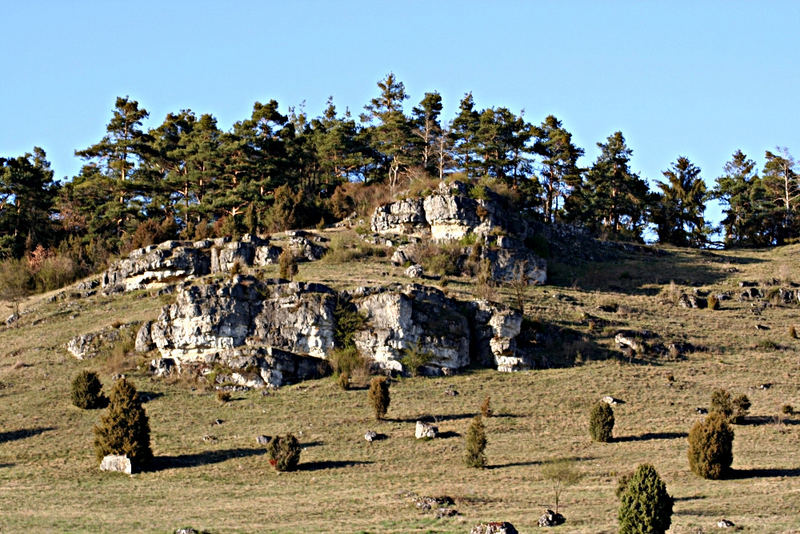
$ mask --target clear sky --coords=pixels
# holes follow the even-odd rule
[[[376,82],[392,71],[405,83],[411,108],[426,91],[439,90],[445,102],[444,117],[450,121],[464,92],[472,91],[478,107],[505,106],[538,124],[549,114],[557,115],[587,153],[581,164],[590,165],[597,153],[595,144],[620,129],[634,150],[633,167],[652,182],[681,154],[700,167],[710,185],[738,147],[762,165],[764,151],[780,144],[800,157],[800,31],[800,2],[712,1],[705,2],[603,1],[303,1],[31,1],[2,0],[3,28],[0,32],[0,156],[17,156],[37,145],[45,149],[59,178],[76,174],[82,162],[72,153],[101,139],[117,96],[129,95],[152,113],[148,126],[157,126],[168,112],[186,108],[216,116],[223,130],[249,115],[254,101],[278,100],[283,111],[303,103],[310,116],[320,114],[330,94],[341,111],[348,106],[356,115],[377,91]]]

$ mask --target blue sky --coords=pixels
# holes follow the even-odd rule
[[[681,154],[691,158],[711,185],[737,147],[762,164],[764,151],[779,145],[800,156],[800,113],[796,101],[800,91],[800,2],[651,2],[371,1],[217,2],[7,1],[3,7],[4,23],[0,38],[3,73],[0,79],[0,155],[13,157],[41,145],[47,152],[58,177],[75,175],[82,163],[72,153],[101,139],[116,96],[128,95],[152,113],[149,126],[157,126],[168,112],[186,108],[215,115],[224,129],[249,115],[254,101],[278,100],[283,111],[304,102],[308,114],[319,115],[329,94],[341,110],[348,106],[356,115],[376,92],[376,82],[391,71],[405,83],[411,108],[426,91],[439,90],[445,101],[444,117],[449,120],[465,92],[472,91],[478,107],[506,106],[538,124],[550,113],[560,118],[587,153],[582,163],[589,166],[597,154],[595,144],[620,129],[634,150],[633,167],[652,182]]]

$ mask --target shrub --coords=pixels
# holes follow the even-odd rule
[[[490,402],[490,398],[488,395],[484,400],[480,407],[481,415],[485,418],[491,417],[492,413]]]
[[[708,297],[708,308],[711,310],[719,310],[720,306],[720,302],[718,298],[714,295],[713,294]]]
[[[554,494],[554,501],[555,512],[558,513],[559,509],[560,496],[566,487],[576,484],[582,477],[581,473],[575,468],[575,459],[562,458],[547,463],[543,468],[542,472],[544,477],[550,481]]]
[[[133,384],[122,378],[116,382],[112,390],[107,413],[101,419],[100,425],[94,427],[95,439],[94,443],[96,455],[99,461],[108,454],[126,455],[138,465],[146,465],[152,458],[152,452],[150,448],[150,432],[148,418]]]
[[[218,390],[216,394],[217,400],[221,403],[226,403],[230,401],[231,399],[231,393],[228,391]]]
[[[371,382],[368,392],[368,401],[373,408],[375,413],[376,419],[380,420],[386,415],[390,402],[389,382],[387,377],[380,376],[382,377],[374,377]]]
[[[13,303],[14,313],[18,313],[18,309],[19,301],[27,297],[31,290],[32,280],[24,260],[7,259],[7,260],[0,262],[0,300],[5,300]]]
[[[354,346],[350,346],[342,349],[335,349],[330,353],[329,360],[339,385],[345,390],[349,388],[350,377],[354,374],[354,371],[365,368],[365,361]]]
[[[733,459],[732,450],[734,433],[728,424],[725,416],[719,412],[711,412],[703,421],[699,421],[692,427],[688,438],[689,442],[688,457],[691,470],[699,476],[709,479],[719,479],[727,474]]]
[[[667,492],[666,486],[652,465],[642,464],[637,469],[627,484],[622,494],[618,517],[620,523],[619,534],[638,534],[642,533],[661,534],[665,533],[670,527],[674,501],[672,497]]]
[[[741,394],[734,398],[732,402],[733,408],[733,417],[732,422],[738,424],[742,423],[747,415],[749,410],[751,406],[749,399],[745,394]]]
[[[72,383],[71,398],[74,405],[83,409],[93,409],[105,407],[107,404],[107,399],[102,393],[102,385],[96,373],[84,370],[76,376]]]
[[[798,337],[797,331],[795,326],[791,326],[789,329],[788,333],[790,338],[795,339],[799,338]]]
[[[634,472],[623,473],[617,480],[617,485],[615,489],[615,495],[617,499],[621,499],[626,490],[628,485],[634,474]]]
[[[734,408],[730,393],[723,389],[717,389],[712,392],[710,409],[709,412],[720,412],[728,421],[732,417]]]
[[[411,346],[402,350],[403,355],[400,361],[403,366],[407,368],[411,375],[415,377],[419,376],[421,368],[429,364],[434,359],[434,355],[431,352],[423,350],[417,342]]]
[[[612,439],[612,433],[615,421],[613,411],[610,405],[604,402],[597,402],[592,408],[590,413],[589,430],[592,439],[599,442],[610,442]]]
[[[480,415],[476,415],[472,421],[466,433],[466,447],[465,462],[467,466],[472,467],[481,468],[485,466],[487,461],[484,452],[487,443],[484,424]]]
[[[300,459],[301,449],[299,442],[293,434],[288,434],[284,437],[278,436],[273,437],[269,442],[267,446],[267,450],[270,464],[278,471],[292,471],[296,470]]]
[[[337,378],[337,382],[340,388],[347,391],[350,387],[350,378],[351,376],[349,372],[340,372]]]
[[[284,249],[279,258],[279,262],[280,278],[292,280],[298,272],[296,260],[293,253],[288,249]]]
[[[794,413],[794,409],[792,405],[786,404],[787,405],[783,405],[781,410],[783,414],[787,415],[791,415]]]
[[[367,316],[359,312],[355,306],[343,299],[339,299],[333,313],[335,321],[334,341],[338,347],[345,349],[355,346],[354,337],[356,332],[364,327],[367,320]]]

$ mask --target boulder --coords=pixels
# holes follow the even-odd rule
[[[487,523],[481,523],[475,526],[470,530],[470,534],[518,534],[517,530],[510,522],[491,522]]]
[[[424,275],[424,270],[422,266],[416,264],[408,267],[405,271],[405,276],[412,278],[420,278]]]
[[[612,396],[605,396],[600,399],[600,401],[605,403],[609,405],[614,405],[623,404],[626,402],[624,401],[616,398]]]
[[[16,322],[19,318],[19,315],[16,313],[12,313],[11,315],[6,318],[5,322],[6,326],[10,326]]]
[[[79,360],[91,359],[97,356],[105,346],[118,340],[120,335],[118,329],[111,328],[107,328],[100,331],[79,335],[71,339],[67,344],[66,348],[69,353]]]
[[[419,420],[416,421],[415,436],[416,439],[432,439],[437,437],[438,433],[438,427]]]
[[[364,438],[366,441],[371,443],[372,442],[377,438],[377,433],[374,431],[370,430],[366,432],[365,431]]]
[[[168,241],[156,246],[150,246],[131,252],[127,258],[116,261],[103,274],[101,278],[101,284],[105,293],[112,293],[135,290],[150,287],[161,287],[175,280],[205,275],[209,273],[210,265],[210,257],[202,251],[192,247],[188,242]]]
[[[255,250],[254,259],[254,265],[258,266],[262,266],[278,264],[280,255],[283,250],[281,247],[270,245],[265,245],[261,246],[257,246]]]
[[[731,528],[735,526],[733,522],[726,519],[722,519],[717,522],[717,527],[720,528]]]
[[[635,333],[624,331],[616,334],[614,339],[616,344],[621,348],[629,348],[635,352],[640,353],[645,352],[645,346],[641,336]]]
[[[328,249],[315,243],[308,237],[308,234],[299,234],[299,232],[295,232],[293,236],[289,238],[289,245],[298,260],[305,261],[316,261],[322,258],[322,257]]]
[[[266,435],[260,435],[256,436],[256,442],[261,445],[268,445],[271,439],[271,437]]]
[[[210,267],[211,273],[229,272],[237,262],[240,266],[249,266],[254,263],[255,255],[255,248],[254,244],[250,242],[237,241],[226,243],[221,247],[215,246],[210,249]]]
[[[538,527],[551,527],[560,525],[565,522],[565,517],[561,514],[548,509],[538,520]]]
[[[128,474],[133,474],[133,469],[131,459],[124,455],[106,455],[102,460],[100,466],[100,471],[120,472]]]

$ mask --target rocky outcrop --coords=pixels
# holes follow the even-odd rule
[[[228,238],[190,242],[186,241],[169,241],[135,250],[126,258],[114,262],[101,278],[101,286],[106,294],[142,289],[160,288],[178,281],[189,280],[209,274],[231,272],[237,264],[241,267],[277,264],[282,248],[271,244],[266,240],[247,234],[238,241],[232,241]],[[298,258],[307,261],[319,260],[326,251],[325,247],[313,241],[322,239],[307,232],[296,231],[289,234],[289,246]]]
[[[97,331],[76,336],[69,341],[66,346],[67,351],[75,358],[81,360],[90,359],[96,357],[104,351],[109,349],[112,345],[120,340],[124,336],[132,335],[132,329],[139,325],[136,323],[129,323],[115,327],[107,327]]]
[[[523,316],[520,312],[482,300],[472,304],[472,345],[476,353],[475,358],[477,362],[485,366],[491,366],[502,372],[512,372],[531,369],[531,358],[517,347],[517,338],[521,332]]]
[[[461,182],[449,184],[442,182],[436,192],[424,198],[405,199],[381,206],[374,212],[371,223],[371,229],[379,235],[427,236],[436,241],[454,241],[470,236],[480,236],[482,244],[473,250],[468,247],[462,251],[462,260],[470,256],[473,261],[488,260],[491,267],[491,278],[497,281],[523,279],[531,284],[543,284],[546,280],[546,262],[525,246],[524,240],[530,232],[526,222],[507,208],[497,195],[484,188],[479,198],[473,198],[470,194],[470,186]],[[414,258],[413,248],[400,245],[390,260],[396,265],[402,265],[410,261],[420,262],[420,258]]]
[[[471,529],[470,534],[518,534],[518,530],[509,522],[491,522],[487,523],[482,523],[475,526]]]

